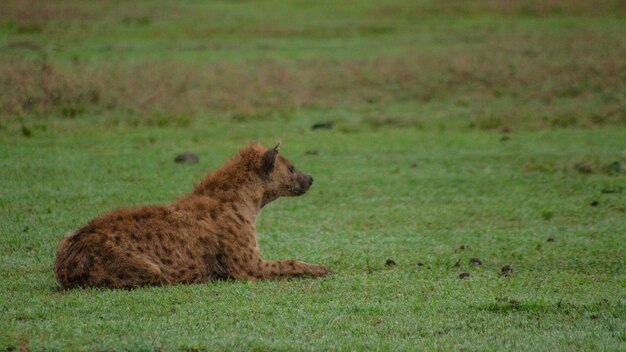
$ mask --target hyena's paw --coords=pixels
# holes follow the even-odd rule
[[[311,265],[310,268],[310,274],[315,277],[319,277],[336,274],[335,273],[335,271],[323,265]]]

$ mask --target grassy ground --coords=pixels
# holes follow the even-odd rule
[[[131,8],[119,3],[60,1],[39,7],[24,1],[2,1],[0,14],[0,350],[314,350],[626,350],[626,220],[626,61],[626,9],[620,1],[526,1],[502,3],[486,1],[340,3],[323,1],[271,2],[138,2]],[[293,258],[330,265],[338,274],[325,279],[254,283],[226,282],[125,291],[93,290],[59,291],[51,270],[57,243],[65,234],[100,213],[121,206],[167,202],[192,189],[192,184],[253,138],[269,144],[281,139],[283,154],[316,178],[315,186],[303,197],[277,200],[264,210],[258,224],[262,254],[269,259]],[[174,155],[186,151],[198,152],[200,164],[174,164]],[[334,121],[331,130],[311,130],[312,123]],[[507,277],[500,274],[506,264],[514,271]]]

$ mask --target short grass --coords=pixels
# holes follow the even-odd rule
[[[338,4],[325,1],[269,2],[184,2],[179,6],[158,2],[137,2],[135,7],[63,0],[39,7],[22,0],[0,2],[0,299],[0,350],[626,350],[626,131],[624,5],[618,1],[583,2],[529,1],[366,2]],[[260,250],[267,259],[293,258],[330,265],[338,274],[327,278],[252,283],[224,282],[120,291],[58,290],[51,270],[57,244],[64,235],[96,215],[116,207],[168,202],[191,190],[193,184],[253,138],[268,145],[282,140],[282,153],[315,177],[315,185],[306,196],[279,200],[264,209],[258,224]],[[197,152],[201,163],[184,166],[173,162],[176,153]],[[312,123],[334,121],[331,130],[311,130]],[[500,274],[507,264],[513,271],[508,277]]]

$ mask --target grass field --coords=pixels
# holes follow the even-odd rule
[[[341,2],[322,1],[144,2],[92,2],[63,0],[36,5],[28,1],[1,1],[0,11],[0,350],[540,350],[626,350],[626,7],[622,1],[375,1]],[[127,291],[96,289],[60,291],[51,269],[59,239],[94,216],[116,207],[168,202],[193,189],[193,184],[252,139],[268,145],[282,140],[281,152],[317,181],[306,196],[279,200],[265,207],[257,225],[261,250],[266,259],[295,259],[326,264],[338,273],[328,278],[251,283],[226,281],[198,285],[143,288]],[[199,154],[199,164],[174,164],[173,158],[186,150]],[[311,130],[312,124],[333,121],[333,129]],[[513,269],[507,277],[501,273],[505,265]]]

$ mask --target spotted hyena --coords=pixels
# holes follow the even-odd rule
[[[93,287],[129,288],[138,286],[204,282],[215,279],[235,279],[244,280],[277,279],[305,276],[318,277],[333,273],[327,267],[294,260],[263,261],[257,243],[255,225],[257,217],[265,205],[282,196],[297,196],[309,191],[314,178],[295,169],[292,163],[278,154],[278,146],[268,150],[258,143],[252,143],[221,167],[204,178],[191,193],[168,205],[119,209],[95,218],[63,239],[59,246],[54,266],[56,280],[62,288]]]

